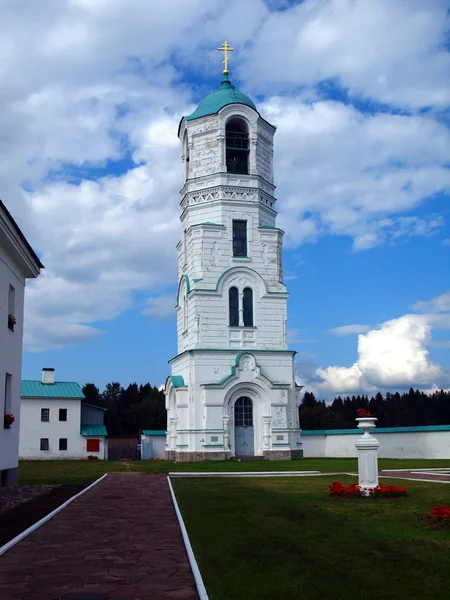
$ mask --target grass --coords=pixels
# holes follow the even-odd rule
[[[299,598],[309,600],[360,598],[425,600],[448,599],[450,586],[450,531],[424,527],[423,522],[434,503],[449,503],[450,486],[444,484],[389,480],[389,484],[405,485],[410,495],[407,499],[358,500],[330,498],[327,487],[337,476],[255,479],[174,479],[173,484],[210,600],[283,600]],[[345,485],[351,483],[356,478],[338,476]]]
[[[19,480],[21,484],[68,484],[87,483],[95,480],[106,472],[124,472],[128,470],[147,473],[159,473],[197,471],[201,472],[216,471],[272,471],[317,470],[323,472],[357,472],[357,459],[351,458],[308,458],[300,461],[241,462],[229,461],[193,463],[176,463],[165,461],[132,461],[128,462],[110,461],[64,460],[47,460],[19,461]],[[419,460],[379,459],[379,469],[450,467],[450,460]]]

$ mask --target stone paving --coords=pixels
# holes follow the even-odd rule
[[[433,472],[429,471],[421,471],[412,469],[411,471],[386,470],[380,471],[379,475],[381,478],[384,476],[407,479],[412,479],[425,480],[431,482],[446,481],[450,482],[450,474],[446,473]]]
[[[111,474],[109,476],[0,557],[0,600],[77,600],[105,599],[116,600],[140,600],[199,599],[170,494],[166,476],[135,473]]]

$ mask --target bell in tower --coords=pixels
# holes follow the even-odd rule
[[[178,136],[182,145],[183,185],[181,192],[181,239],[177,246],[179,283],[176,309],[177,319],[178,354],[170,361],[172,375],[167,378],[165,393],[168,416],[166,458],[178,461],[218,460],[234,457],[261,457],[267,460],[302,458],[298,417],[299,388],[294,379],[294,352],[288,350],[286,340],[287,292],[282,275],[282,247],[283,231],[276,227],[276,202],[273,175],[273,141],[275,127],[263,118],[250,98],[236,89],[229,79],[228,54],[233,50],[226,41],[219,49],[224,52],[223,78],[218,88],[206,97],[192,114],[181,118]]]

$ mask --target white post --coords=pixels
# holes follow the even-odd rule
[[[377,419],[373,417],[363,417],[356,419],[359,428],[364,430],[364,435],[356,440],[355,445],[358,451],[358,465],[359,487],[367,490],[366,495],[369,495],[369,490],[378,486],[378,460],[377,451],[379,446],[379,442],[375,437],[370,434],[370,430],[376,427],[375,422]]]
[[[271,445],[271,423],[272,417],[270,416],[264,416],[263,419],[263,432],[264,446],[266,449],[270,449]]]
[[[224,451],[226,452],[230,450],[230,429],[229,424],[230,420],[230,416],[223,416],[223,420],[224,440]]]

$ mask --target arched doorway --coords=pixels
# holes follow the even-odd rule
[[[253,414],[253,404],[250,398],[242,396],[235,403],[234,408],[235,430],[235,456],[254,456],[254,437]]]

